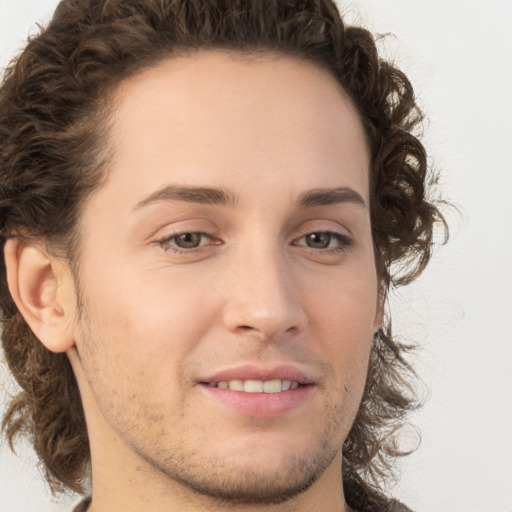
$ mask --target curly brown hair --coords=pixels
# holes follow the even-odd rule
[[[77,256],[76,224],[84,200],[101,185],[106,172],[101,150],[107,138],[105,119],[109,96],[123,80],[180,52],[208,48],[224,49],[243,53],[270,52],[302,58],[328,70],[352,99],[361,116],[371,152],[370,205],[376,264],[385,294],[392,285],[404,285],[420,275],[430,259],[435,224],[446,228],[442,215],[427,195],[431,173],[428,168],[425,150],[415,134],[422,120],[411,85],[404,73],[379,57],[373,36],[364,28],[346,26],[332,0],[65,0],[60,3],[49,25],[30,41],[18,59],[7,68],[0,92],[0,234],[2,246],[9,237],[26,236],[49,242],[62,249],[69,258]],[[88,437],[78,386],[66,355],[49,352],[32,333],[10,296],[5,277],[5,261],[1,260],[0,301],[5,359],[22,390],[12,400],[2,423],[11,446],[17,434],[29,436],[45,470],[45,476],[53,490],[83,490],[90,460]],[[355,510],[388,510],[389,502],[380,486],[393,469],[396,457],[403,454],[396,445],[394,433],[404,424],[407,412],[416,406],[414,371],[404,357],[407,347],[393,340],[389,318],[374,337],[365,391],[356,420],[343,447],[343,475],[346,500]]]

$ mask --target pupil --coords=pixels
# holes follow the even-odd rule
[[[199,246],[201,239],[201,235],[197,233],[185,233],[176,237],[176,244],[181,248],[195,248]]]
[[[314,233],[307,235],[306,240],[308,246],[314,248],[328,248],[330,241],[330,235],[326,233]]]

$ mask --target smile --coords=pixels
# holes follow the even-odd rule
[[[303,406],[315,392],[316,386],[311,383],[302,383],[296,380],[284,379],[259,380],[253,379],[232,379],[228,380],[215,380],[207,382],[202,382],[200,387],[204,393],[216,402],[222,404],[229,409],[233,410],[242,415],[251,417],[268,418],[285,415],[290,412]]]
[[[276,379],[267,381],[257,380],[238,380],[220,381],[210,385],[213,387],[235,391],[239,391],[249,393],[279,393],[285,391],[297,389],[300,385],[297,381]]]

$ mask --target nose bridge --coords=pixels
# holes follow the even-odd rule
[[[279,244],[268,239],[264,241],[260,239],[251,241],[246,244],[241,244],[233,257],[231,278],[226,291],[226,305],[224,321],[229,330],[256,333],[263,338],[269,339],[281,334],[300,331],[304,327],[305,317],[293,278],[290,266],[286,260],[285,251],[279,249]]]

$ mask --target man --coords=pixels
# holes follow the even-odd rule
[[[388,286],[409,283],[429,261],[433,226],[443,218],[426,196],[426,155],[412,132],[420,118],[409,81],[400,71],[378,58],[372,36],[364,29],[345,27],[332,1],[63,0],[48,27],[32,41],[7,74],[0,93],[1,191],[0,206],[6,277],[1,288],[4,351],[11,370],[22,388],[3,420],[10,442],[20,433],[29,433],[53,489],[69,488],[89,495],[77,511],[261,510],[384,511],[408,510],[382,493],[377,483],[388,475],[399,452],[393,435],[415,403],[411,397],[412,373],[383,313]]]

